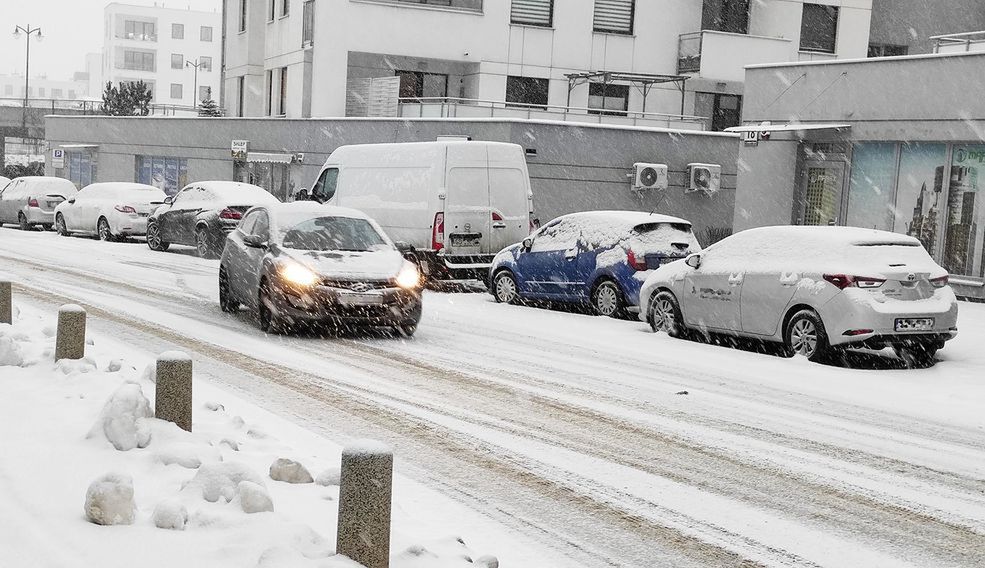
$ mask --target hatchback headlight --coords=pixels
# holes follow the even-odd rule
[[[401,288],[408,289],[412,289],[418,287],[420,284],[420,274],[416,266],[410,262],[405,262],[398,274],[396,278],[396,282]]]
[[[281,277],[293,284],[304,287],[312,286],[319,281],[319,277],[312,271],[299,263],[293,261],[282,263],[278,270]]]

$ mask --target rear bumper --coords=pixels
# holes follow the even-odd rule
[[[111,223],[114,233],[120,235],[145,235],[147,226],[148,217],[133,216],[118,214]]]
[[[361,305],[352,304],[344,301],[345,291],[325,286],[320,286],[302,290],[283,285],[275,287],[271,298],[279,316],[288,318],[297,323],[339,323],[364,326],[416,325],[420,321],[422,310],[420,291],[389,288],[373,291],[373,296],[378,296],[378,302]]]
[[[849,343],[848,346],[878,349],[889,346],[896,347],[918,346],[927,345],[942,347],[946,341],[953,339],[957,334],[957,328],[951,331],[939,333],[917,333],[903,334],[899,333],[891,334],[875,334],[860,341]]]
[[[23,210],[28,223],[34,225],[53,225],[54,221],[54,211],[48,212],[36,207],[28,207]]]
[[[909,344],[921,342],[943,343],[957,335],[957,299],[948,287],[936,291],[933,297],[921,300],[909,301],[892,300],[878,301],[864,290],[848,290],[835,296],[822,309],[821,315],[831,344],[849,346],[879,346]],[[933,318],[933,325],[928,329],[909,331],[897,331],[895,324],[898,319],[922,319]],[[857,330],[872,330],[858,335]]]

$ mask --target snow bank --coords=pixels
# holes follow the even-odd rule
[[[310,473],[301,463],[285,458],[279,458],[270,466],[269,473],[272,480],[290,483],[301,484],[312,483],[313,479]]]
[[[239,483],[237,487],[240,500],[240,505],[243,511],[249,514],[263,512],[270,512],[274,510],[272,500],[266,488],[253,482],[244,480]]]
[[[110,442],[117,450],[126,451],[136,448],[144,448],[150,443],[151,435],[150,426],[143,420],[154,416],[148,401],[144,396],[139,384],[128,381],[121,385],[110,397],[105,404],[97,420],[88,433],[87,438],[103,438]]]
[[[0,366],[24,366],[25,360],[23,350],[19,343],[9,336],[2,330],[0,330]]]
[[[135,514],[133,482],[131,477],[123,474],[109,473],[92,482],[87,490],[84,508],[87,520],[95,524],[104,525],[128,525],[133,523]]]
[[[208,502],[217,502],[221,497],[227,502],[232,502],[239,494],[241,481],[249,481],[261,487],[266,487],[263,477],[256,473],[244,464],[235,462],[206,463],[200,467],[194,477],[182,487],[182,493],[199,495]]]
[[[188,513],[186,508],[178,499],[168,499],[158,504],[153,513],[152,521],[157,528],[173,530],[184,530],[188,519]]]

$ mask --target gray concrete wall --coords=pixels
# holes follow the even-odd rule
[[[979,31],[985,30],[985,4],[980,0],[873,0],[869,42],[875,44],[908,45],[909,54],[933,53],[933,42],[927,38],[938,35]]]
[[[749,147],[740,147],[739,156],[737,185],[744,190],[736,193],[734,212],[733,229],[737,232],[748,228],[791,223],[793,219],[798,182],[797,169],[799,145],[797,140],[772,139]]]
[[[569,212],[598,209],[654,210],[692,220],[699,235],[708,227],[732,228],[738,142],[737,135],[500,119],[469,120],[447,119],[307,119],[131,117],[48,117],[47,139],[52,148],[62,144],[99,144],[99,181],[129,181],[135,178],[135,155],[187,157],[189,181],[233,178],[233,162],[230,156],[230,140],[250,139],[250,152],[305,153],[298,186],[310,186],[328,155],[340,145],[363,143],[430,141],[441,135],[469,135],[475,140],[514,142],[537,153],[528,157],[536,213],[543,222]],[[722,190],[714,195],[684,194],[686,164],[692,162],[722,164]],[[668,164],[670,189],[641,195],[631,190],[628,176],[635,161]]]

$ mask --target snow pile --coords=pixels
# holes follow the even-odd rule
[[[244,481],[251,482],[261,487],[265,487],[265,483],[262,477],[244,464],[233,462],[222,462],[202,465],[191,480],[182,487],[182,492],[195,494],[209,502],[216,502],[221,498],[230,503],[238,496],[240,483]]]
[[[84,509],[87,520],[93,523],[101,525],[128,525],[133,523],[135,512],[133,482],[130,476],[110,472],[91,483],[86,493]]]
[[[168,499],[158,504],[153,513],[152,520],[157,528],[173,530],[184,530],[186,524],[188,519],[188,513],[186,507],[177,499]]]
[[[278,458],[270,467],[269,474],[272,480],[298,484],[312,483],[313,479],[310,473],[301,463],[285,458]]]
[[[23,366],[25,361],[23,351],[19,343],[14,340],[14,338],[9,336],[4,330],[0,330],[0,366]]]
[[[116,390],[105,404],[96,422],[89,431],[88,438],[106,438],[117,450],[126,451],[136,448],[144,448],[150,443],[151,431],[144,419],[153,417],[148,400],[144,396],[140,385],[134,382],[125,382]]]
[[[243,511],[248,514],[252,513],[269,512],[274,510],[271,498],[265,487],[256,483],[249,481],[241,481],[237,487],[240,499],[240,504]]]

